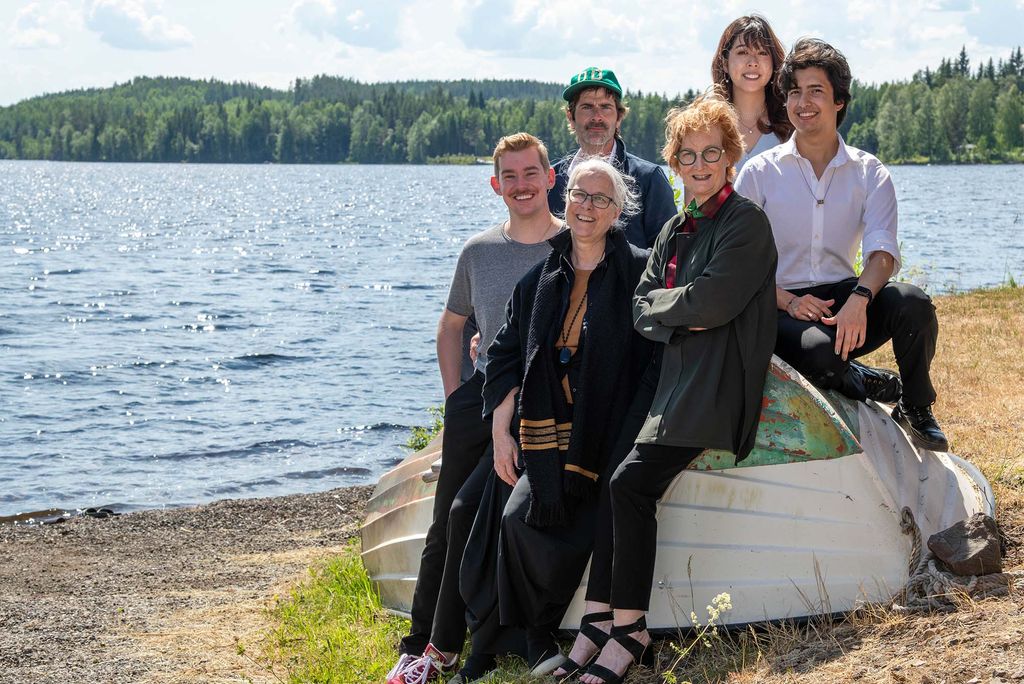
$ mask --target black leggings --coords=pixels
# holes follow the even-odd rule
[[[680,447],[641,443],[636,445],[614,472],[609,485],[613,517],[613,554],[610,603],[615,609],[648,610],[652,587],[657,544],[657,503],[673,480],[704,450],[700,447]],[[589,591],[588,598],[602,600]]]

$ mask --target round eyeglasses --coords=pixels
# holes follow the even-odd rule
[[[711,164],[718,162],[724,153],[724,149],[717,146],[710,146],[701,151],[700,155],[706,163]],[[697,159],[697,152],[689,149],[681,149],[675,156],[676,160],[683,166],[687,166],[695,164]]]
[[[574,188],[569,191],[569,199],[576,204],[583,205],[589,197],[594,208],[601,209],[605,209],[615,203],[613,199],[603,194],[598,193],[592,194],[578,188]]]

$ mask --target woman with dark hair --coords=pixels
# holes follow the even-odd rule
[[[604,601],[588,605],[588,610],[613,610],[607,642],[580,680],[585,684],[620,683],[631,665],[649,655],[650,638],[645,621],[654,579],[657,536],[657,502],[674,479],[705,449],[725,449],[744,459],[754,446],[765,379],[776,337],[775,278],[777,255],[769,222],[759,207],[733,191],[734,167],[743,149],[735,110],[722,98],[710,94],[668,114],[663,156],[695,201],[663,227],[634,296],[634,328],[659,346],[660,370],[651,407],[631,451],[613,473],[608,485],[613,516],[611,575],[604,598],[588,593],[588,598]]]
[[[777,77],[785,56],[783,45],[764,17],[755,14],[738,18],[727,26],[720,39],[711,67],[712,79],[736,109],[745,152],[736,162],[737,173],[747,159],[788,140],[794,130],[788,118],[783,97],[777,87]]]

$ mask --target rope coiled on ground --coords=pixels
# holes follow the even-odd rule
[[[944,612],[955,611],[963,598],[980,599],[1007,595],[1011,589],[1018,585],[1024,586],[1024,571],[994,573],[978,576],[960,576],[940,567],[933,553],[924,553],[920,530],[912,512],[907,506],[901,512],[901,531],[912,536],[913,541],[909,567],[909,578],[901,594],[892,604],[892,609],[899,613]]]

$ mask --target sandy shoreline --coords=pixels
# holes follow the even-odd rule
[[[273,498],[221,501],[196,507],[141,511],[104,519],[77,517],[57,525],[0,526],[0,681],[4,684],[127,682],[270,682],[278,679],[248,657],[238,653],[237,641],[252,649],[270,624],[265,611],[275,595],[305,577],[310,563],[341,550],[356,534],[371,487],[363,486]]]

